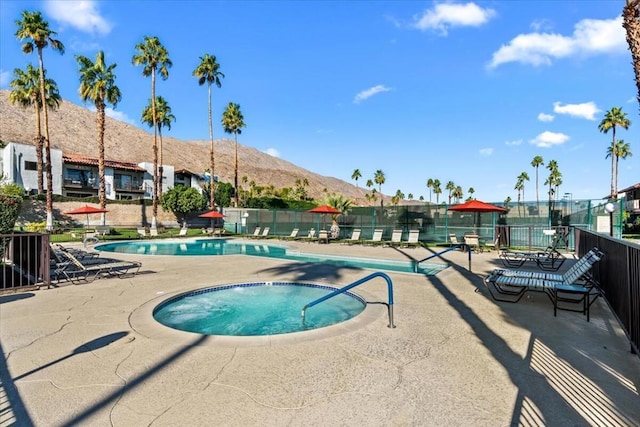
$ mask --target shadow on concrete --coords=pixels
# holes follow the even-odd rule
[[[425,276],[425,280],[432,285],[466,323],[489,351],[494,359],[501,364],[518,390],[510,425],[546,425],[551,422],[560,425],[638,425],[638,406],[631,403],[638,402],[637,390],[639,385],[624,378],[636,378],[632,366],[626,373],[618,373],[608,366],[606,348],[601,351],[597,349],[597,327],[578,314],[576,321],[568,321],[553,317],[553,308],[547,303],[538,305],[499,304],[505,321],[519,326],[531,332],[527,354],[524,358],[514,351],[502,337],[495,332],[466,304],[459,298],[436,276]],[[481,295],[496,304],[482,283],[482,277],[469,271],[456,263],[451,263],[451,267],[461,274],[466,280],[455,284],[474,286],[476,294]],[[563,328],[565,333],[559,334],[558,328]],[[616,334],[609,326],[611,336]],[[613,402],[630,402],[626,405]],[[535,314],[528,311],[540,311]],[[556,322],[551,325],[544,322]]]
[[[0,342],[0,353],[2,356],[0,359],[0,424],[10,426],[21,426],[28,427],[35,426],[29,414],[9,372],[3,350],[1,340]]]
[[[35,294],[31,292],[28,292],[24,293],[20,293],[4,295],[0,296],[0,304],[8,303],[11,302],[24,299],[30,298],[35,296]]]

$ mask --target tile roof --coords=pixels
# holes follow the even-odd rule
[[[63,163],[83,164],[82,165],[98,166],[98,158],[95,158],[82,155],[74,154],[63,154]],[[129,162],[125,162],[105,159],[104,162],[105,167],[113,168],[114,169],[127,170],[144,172],[146,170],[142,168],[135,163]]]

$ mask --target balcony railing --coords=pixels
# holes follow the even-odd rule
[[[627,200],[629,201],[625,201],[625,210],[631,212],[640,212],[640,200]]]
[[[81,180],[69,178],[64,178],[64,184],[63,182],[64,187],[81,189],[84,188],[93,189],[97,189],[99,184],[97,180],[95,181],[85,180]]]
[[[117,180],[114,180],[114,187],[116,191],[124,191],[139,192],[143,192],[144,188],[143,184],[139,184],[135,182],[125,182]]]

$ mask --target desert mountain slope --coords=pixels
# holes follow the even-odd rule
[[[295,187],[295,180],[307,178],[309,182],[308,194],[317,199],[322,199],[324,187],[331,193],[341,194],[361,204],[365,204],[364,190],[342,180],[317,174],[286,161],[269,155],[253,148],[239,144],[239,178],[245,177],[259,185],[273,185],[277,188],[288,187]],[[49,123],[51,146],[60,149],[65,153],[79,154],[96,157],[96,114],[86,108],[64,101],[58,110],[49,113]],[[132,125],[107,117],[105,139],[105,159],[136,162],[153,162],[152,135]],[[10,91],[0,89],[0,139],[5,142],[14,142],[32,144],[35,134],[35,112],[31,109],[25,109],[11,104],[8,99]],[[163,137],[163,146],[164,164],[172,165],[177,169],[187,169],[201,174],[209,165],[209,142],[205,140],[201,141],[184,141],[169,137]],[[233,183],[233,156],[234,142],[228,139],[215,139],[216,173],[222,181]]]

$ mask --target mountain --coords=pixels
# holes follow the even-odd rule
[[[251,181],[255,181],[256,185],[295,188],[295,180],[307,178],[309,185],[307,191],[310,196],[319,200],[323,198],[325,188],[331,193],[341,194],[361,205],[366,205],[364,196],[366,191],[342,180],[317,174],[286,161],[269,155],[254,148],[238,144],[239,168],[239,179],[245,176]],[[79,154],[96,157],[96,113],[67,101],[63,101],[57,111],[49,111],[49,128],[52,147],[60,149],[65,153]],[[132,125],[107,117],[105,135],[105,159],[135,162],[153,162],[152,148],[153,138],[152,134]],[[24,109],[9,102],[9,90],[0,90],[0,141],[32,144],[35,134],[35,115],[33,109]],[[184,141],[169,137],[163,136],[163,163],[172,165],[177,169],[186,169],[200,174],[209,167],[209,140]],[[233,183],[234,149],[234,141],[227,139],[215,139],[215,163],[216,173],[222,181]]]

